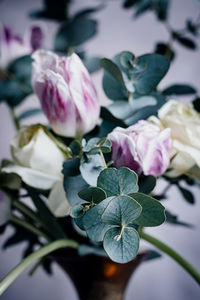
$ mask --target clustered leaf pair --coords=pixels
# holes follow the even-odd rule
[[[138,178],[135,172],[127,168],[123,167],[118,170],[114,168],[106,168],[99,174],[96,187],[89,187],[79,192],[79,197],[85,200],[80,205],[74,206],[71,210],[71,217],[73,218],[80,229],[85,230],[92,243],[97,244],[95,243],[103,242],[103,246],[109,257],[114,261],[120,263],[125,263],[131,260],[137,255],[139,247],[139,237],[138,230],[139,226],[157,226],[163,223],[165,219],[164,207],[156,200],[149,196],[142,193],[138,193]]]

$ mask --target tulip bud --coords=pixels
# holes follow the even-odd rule
[[[49,51],[40,50],[35,52],[32,56],[34,60],[33,64],[32,81],[33,88],[40,100],[42,108],[54,131],[59,135],[69,137],[81,136],[94,128],[97,123],[99,118],[100,106],[97,97],[96,91],[91,79],[90,75],[78,56],[75,53],[68,57],[60,57]]]
[[[162,130],[157,126],[152,124],[147,121],[142,120],[131,126],[126,129],[118,127],[113,130],[107,137],[112,141],[112,158],[115,167],[119,168],[123,166],[128,167],[134,171],[139,174],[159,176],[165,172],[169,164],[170,160],[170,148],[171,144],[170,133],[170,129],[166,129]]]

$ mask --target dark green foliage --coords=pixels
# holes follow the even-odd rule
[[[144,175],[139,177],[139,192],[146,194],[150,194],[153,190],[156,185],[156,177],[152,176],[153,175],[145,176]]]
[[[96,34],[97,30],[97,22],[94,20],[83,17],[79,17],[79,18],[72,19],[72,20],[66,23],[62,24],[62,25],[59,29],[56,35],[55,42],[55,50],[57,51],[66,53],[69,48],[72,47],[78,46],[85,42]]]
[[[140,215],[134,222],[135,223],[141,226],[150,226],[150,227],[154,226],[158,226],[162,224],[165,220],[165,209],[163,205],[158,201],[151,197],[141,193],[137,193],[129,195],[134,199],[142,206],[142,211]]]
[[[193,193],[189,190],[180,186],[179,184],[178,187],[183,197],[188,203],[193,204],[195,203],[195,199]]]
[[[177,32],[173,32],[173,37],[178,43],[187,48],[191,50],[195,50],[197,47],[196,43],[190,38],[186,37],[182,35]]]
[[[61,238],[65,238],[66,236],[62,228],[58,223],[56,219],[50,211],[44,202],[40,197],[36,191],[31,188],[28,188],[28,192],[37,210],[40,217],[45,225],[45,227],[49,234],[55,239]]]
[[[181,221],[180,221],[178,216],[172,213],[168,210],[165,211],[166,215],[166,222],[171,223],[169,224],[184,226],[190,228],[194,227],[192,226],[194,225]]]
[[[167,96],[174,95],[187,95],[194,94],[196,93],[196,89],[193,87],[189,85],[185,84],[174,84],[166,88],[163,92],[163,94]]]
[[[33,18],[41,18],[59,21],[64,21],[67,17],[67,10],[69,3],[70,5],[71,0],[56,0],[58,1],[50,0],[43,0],[43,6],[44,6],[43,10],[34,11],[30,13],[30,16]]]
[[[11,63],[6,71],[7,76],[0,81],[0,100],[2,100],[6,101],[8,105],[13,107],[18,105],[19,104],[23,101],[25,97],[32,93],[31,82],[31,65],[32,61],[31,57],[29,55],[18,58]]]
[[[32,108],[34,109],[29,109],[22,112],[18,117],[20,121],[30,117],[33,116],[43,113],[41,112],[43,111],[39,108]]]
[[[170,0],[125,0],[123,4],[124,8],[129,8],[133,7],[135,10],[134,16],[137,17],[141,15],[150,10],[152,10],[157,16],[157,17],[160,21],[164,21],[167,19]]]
[[[65,177],[70,176],[76,176],[80,174],[79,165],[80,167],[80,159],[78,158],[70,158],[68,159],[64,162],[63,167],[62,173],[63,173]]]
[[[174,51],[169,44],[161,42],[158,42],[156,45],[154,52],[161,55],[165,56],[169,61],[173,61],[175,57],[175,53]]]
[[[195,98],[193,101],[193,105],[196,111],[199,112],[200,112],[200,98]]]
[[[106,198],[106,194],[103,189],[102,189],[98,187],[89,187],[83,190],[78,193],[79,197],[86,201],[98,204]]]

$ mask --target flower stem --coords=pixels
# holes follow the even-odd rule
[[[102,160],[104,164],[104,168],[107,168],[107,165],[102,151],[100,149],[99,152],[101,156]]]
[[[170,256],[172,258],[180,265],[193,277],[196,282],[200,285],[200,274],[198,270],[193,266],[184,258],[174,250],[170,247],[159,240],[155,238],[150,235],[145,233],[142,231],[139,232],[141,238],[147,241]]]
[[[66,239],[61,239],[56,241],[55,241],[48,244],[42,247],[31,254],[24,259],[13,269],[0,281],[0,295],[4,294],[3,293],[17,277],[35,262],[39,259],[52,252],[59,249],[68,247],[71,248],[77,249],[78,247],[78,243],[72,240]]]
[[[42,236],[43,237],[48,241],[50,241],[50,239],[48,235],[36,227],[22,219],[18,217],[13,215],[10,219],[10,220],[12,223],[25,228],[26,229],[30,231],[38,236]]]
[[[20,201],[16,200],[15,199],[12,203],[13,206],[19,211],[30,218],[38,224],[40,225],[45,229],[47,229],[46,226],[39,217],[36,212],[35,212],[29,207]]]
[[[18,130],[20,129],[20,123],[18,117],[16,116],[15,109],[12,107],[10,107],[10,110],[13,122],[17,131]]]

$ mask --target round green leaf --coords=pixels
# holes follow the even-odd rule
[[[103,88],[106,95],[109,98],[116,101],[119,100],[123,100],[127,101],[128,97],[128,92],[124,84],[121,83],[106,71],[104,72],[103,81]]]
[[[113,77],[123,85],[124,84],[124,80],[120,69],[112,60],[106,58],[102,58],[100,61],[100,66],[105,70]]]
[[[95,206],[87,211],[86,212],[83,217],[83,224],[88,236],[92,241],[97,242],[101,242],[106,232],[111,226],[107,224],[103,223],[101,217],[103,212],[108,204],[112,198],[112,197],[106,199],[99,204]]]
[[[81,161],[80,170],[81,174],[83,178],[89,185],[96,186],[97,182],[97,179],[100,173],[103,170],[104,166],[105,168],[104,163],[100,154],[90,155],[88,154],[85,159]]]
[[[138,178],[135,172],[125,167],[123,167],[119,169],[118,170],[114,168],[108,168],[103,170],[98,177],[97,182],[97,186],[103,189],[106,193],[108,197],[111,196],[116,196],[120,195],[133,193],[138,191],[138,183],[137,185]]]
[[[118,263],[126,263],[130,261],[137,255],[139,247],[139,236],[137,232],[134,228],[129,227],[125,227],[121,233],[121,228],[117,227],[113,227],[106,232],[103,242],[103,245],[106,252],[111,259],[112,260]]]
[[[169,68],[169,62],[166,58],[161,55],[157,54],[153,53],[155,54],[149,54],[143,55],[137,58],[136,62],[136,66],[141,68],[140,74],[136,74],[136,77],[134,83],[137,92],[141,94],[147,94],[151,92],[158,84],[165,75],[167,72]]]
[[[102,215],[102,221],[105,223],[112,225],[117,225],[121,226],[121,225],[125,226],[132,222],[137,218],[138,218],[142,211],[142,208],[140,204],[139,204],[129,196],[120,196],[116,198],[115,198],[109,203],[104,212]]]
[[[95,187],[89,187],[83,190],[78,193],[79,197],[89,202],[99,203],[106,198],[106,194],[101,188]]]
[[[157,226],[161,225],[165,220],[166,219],[165,214],[165,207],[157,200],[151,197],[141,193],[134,193],[136,194],[132,194],[128,195],[130,196],[138,202],[142,207],[142,211],[139,217],[135,220],[134,219],[134,223],[138,225],[150,227]]]
[[[81,18],[76,18],[72,20],[69,22],[64,23],[59,29],[56,35],[55,42],[55,50],[60,51],[66,51],[67,47],[77,46],[83,43],[94,36],[96,34],[97,30],[97,21],[83,17],[79,17]]]

